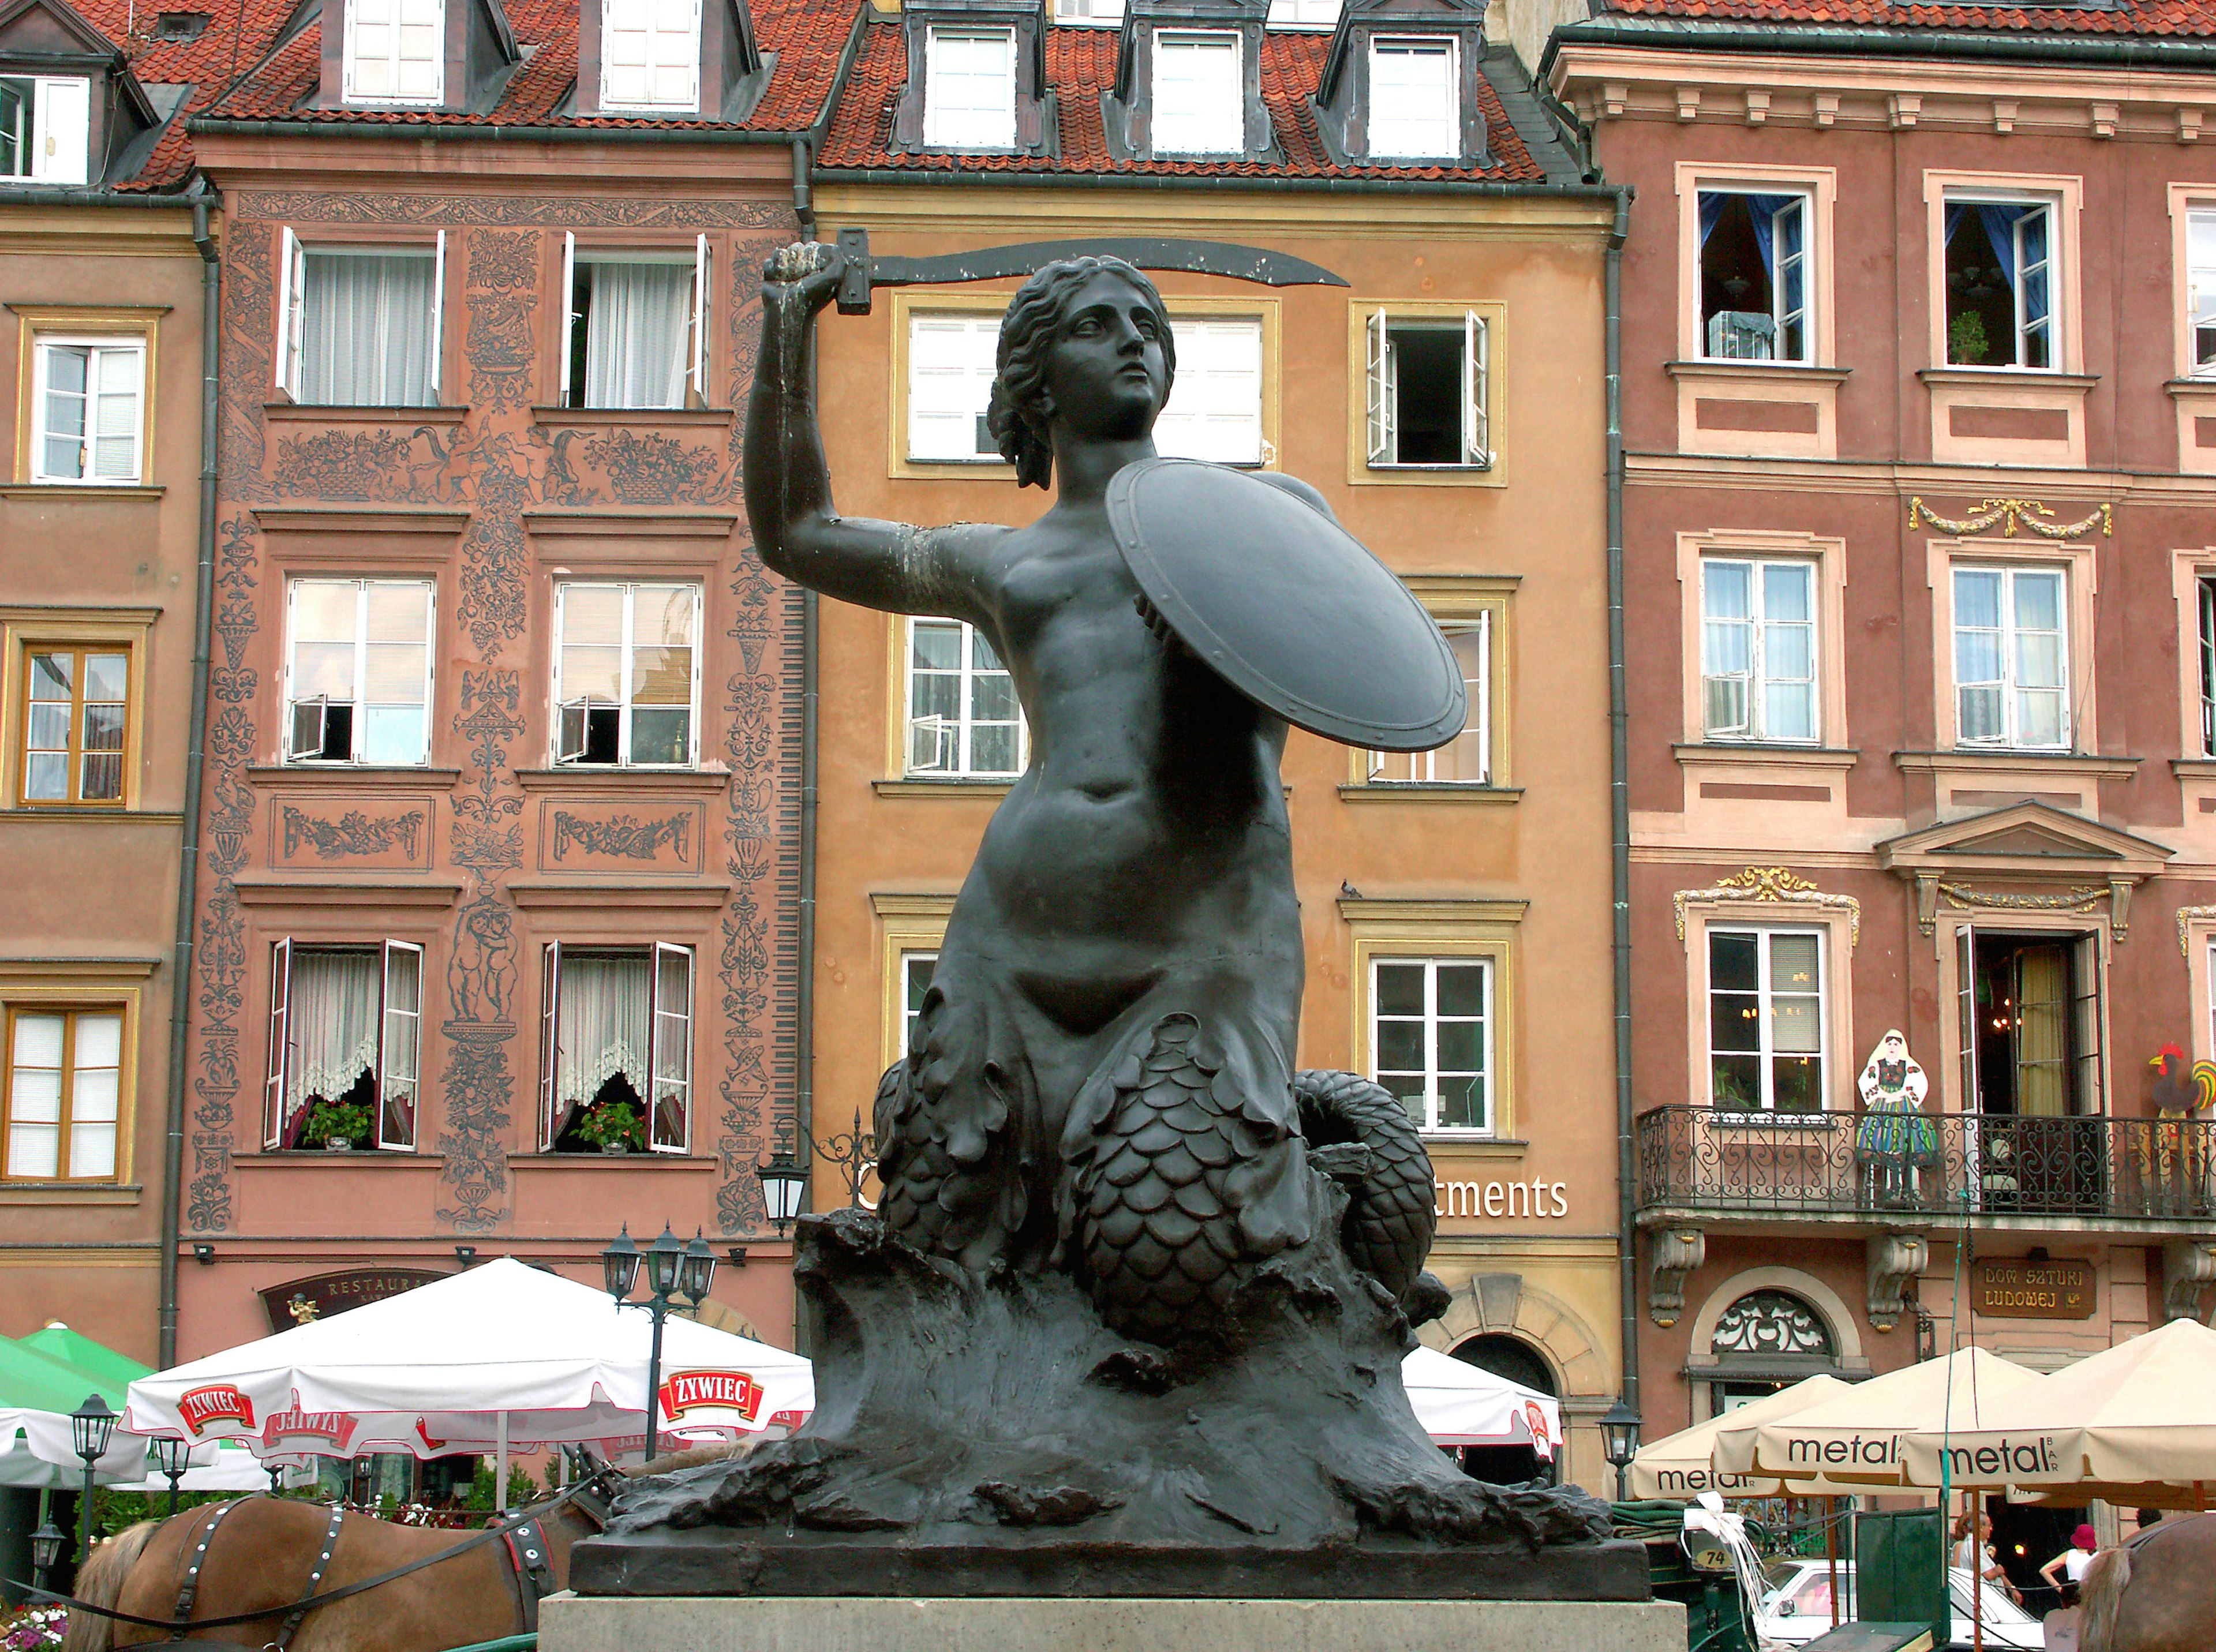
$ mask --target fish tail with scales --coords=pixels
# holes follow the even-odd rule
[[[1367,1150],[1361,1175],[1348,1181],[1351,1200],[1340,1231],[1350,1260],[1379,1280],[1397,1299],[1407,1300],[1422,1276],[1422,1267],[1431,1246],[1437,1218],[1432,1167],[1406,1106],[1382,1087],[1351,1072],[1303,1069],[1292,1078],[1302,1132],[1313,1151],[1349,1143]]]

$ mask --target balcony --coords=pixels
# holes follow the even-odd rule
[[[2216,1219],[2216,1122],[1970,1115],[1759,1115],[1719,1112],[1706,1106],[1668,1105],[1648,1110],[1636,1120],[1640,1207],[1645,1225],[1667,1220],[1813,1219],[1832,1224],[1885,1227],[1929,1219],[2003,1227],[2127,1227],[2149,1231],[2205,1227]]]

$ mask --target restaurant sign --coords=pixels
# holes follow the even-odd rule
[[[394,1296],[451,1275],[450,1272],[408,1268],[372,1268],[343,1270],[292,1280],[260,1291],[273,1331],[283,1331]]]
[[[2045,1259],[1999,1259],[1978,1262],[1973,1279],[1973,1311],[1999,1317],[2053,1319],[2088,1319],[2096,1312],[2096,1290],[2093,1266],[2085,1261]]]

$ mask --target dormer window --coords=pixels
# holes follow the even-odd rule
[[[1245,126],[1240,35],[1231,31],[1158,31],[1154,35],[1151,147],[1159,154],[1236,153],[1243,150]]]
[[[1121,24],[1124,12],[1124,0],[1055,0],[1055,21],[1066,25],[1100,26]]]
[[[924,142],[929,147],[969,150],[1014,148],[1016,139],[1015,36],[1013,29],[933,27],[926,31]]]
[[[1270,28],[1331,28],[1338,23],[1342,0],[1271,0],[1267,20]]]
[[[83,185],[87,182],[90,138],[90,81],[85,77],[0,77],[0,178],[57,185]]]
[[[600,106],[605,109],[657,109],[696,113],[699,107],[700,0],[606,0],[603,10]]]
[[[348,0],[344,73],[345,98],[348,102],[438,105],[443,101],[446,29],[442,0]]]
[[[1450,38],[1374,37],[1370,43],[1369,154],[1375,158],[1453,157],[1461,153],[1456,42]]]

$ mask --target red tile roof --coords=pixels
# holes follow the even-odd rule
[[[1719,21],[1874,27],[1892,31],[1970,30],[2005,33],[2216,37],[2216,3],[2209,0],[2126,0],[2114,9],[2064,4],[2028,7],[1893,3],[1892,0],[1599,0],[1595,13]]]
[[[1361,176],[1537,181],[1546,175],[1511,124],[1492,84],[1480,81],[1479,104],[1487,121],[1493,164],[1483,167],[1337,165],[1319,139],[1309,101],[1318,85],[1330,37],[1321,33],[1269,32],[1264,37],[1260,64],[1263,94],[1283,159],[1269,162],[1240,159],[1117,160],[1108,150],[1099,95],[1114,83],[1119,35],[1116,28],[1050,27],[1046,41],[1046,76],[1059,101],[1059,157],[897,153],[889,147],[893,109],[908,81],[906,31],[890,21],[865,28],[864,45],[817,160],[823,169],[890,168],[922,172],[977,171],[1055,174],[1156,174],[1236,176]]]
[[[163,41],[154,39],[158,0],[76,0],[71,1],[85,19],[129,55],[133,74],[145,84],[190,84],[194,88],[184,107],[168,124],[147,162],[119,188],[138,192],[171,190],[187,181],[193,163],[185,122],[213,102],[234,73],[249,68],[266,50],[294,9],[294,0],[174,0],[173,10],[205,10],[214,18],[195,40]]]
[[[729,129],[723,122],[680,118],[557,115],[577,77],[578,0],[506,0],[506,12],[519,45],[529,51],[493,110],[483,113],[428,109],[303,107],[317,91],[320,73],[320,22],[312,22],[247,77],[212,113],[219,119],[299,120],[336,125],[533,126],[684,131]],[[754,0],[752,12],[758,46],[778,56],[767,94],[740,129],[775,132],[803,129],[819,118],[855,15],[848,0]],[[323,0],[334,15],[344,0]]]

